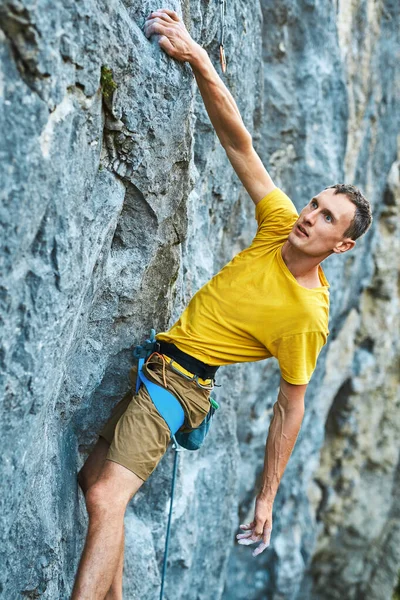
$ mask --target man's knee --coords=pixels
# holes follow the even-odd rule
[[[87,510],[90,516],[95,516],[93,515],[102,516],[100,515],[109,516],[125,512],[126,507],[126,503],[123,498],[113,493],[112,488],[101,483],[95,483],[89,487],[85,495],[86,504]]]

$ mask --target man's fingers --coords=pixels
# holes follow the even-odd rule
[[[179,16],[175,11],[168,9],[157,9],[157,12],[163,12],[170,16],[173,20],[178,22],[180,21],[180,17]]]
[[[236,535],[237,540],[238,544],[247,546],[258,543],[259,544],[252,553],[253,557],[255,557],[262,553],[270,544],[270,540],[272,529],[272,527],[267,524],[264,526],[263,533],[258,533],[257,531],[258,527],[254,522],[250,524],[243,524],[239,526],[244,532]]]
[[[169,15],[164,12],[158,11],[158,10],[152,12],[147,19],[149,20],[152,19],[158,18],[164,21],[169,23],[173,23],[175,22]]]
[[[158,23],[158,24],[162,26],[167,27],[167,21],[164,20],[158,16],[155,16],[150,19],[146,20],[145,24],[144,25],[145,28],[149,29]]]
[[[266,526],[264,527],[263,538],[263,543],[269,545],[271,536],[272,528],[273,527]]]
[[[242,545],[249,545],[260,542],[261,540],[261,536],[255,536],[254,534],[249,537],[243,538],[238,539],[238,543]]]
[[[166,24],[161,22],[155,19],[145,24],[145,34],[148,38],[155,34],[160,35],[166,35],[168,32],[168,28]]]
[[[252,556],[255,557],[262,553],[269,545],[269,543],[262,543],[252,552]]]
[[[252,531],[247,531],[249,532],[237,534],[236,537],[238,539],[243,539],[248,538],[252,536]]]
[[[238,540],[238,544],[243,545],[251,545],[261,540],[257,539],[255,540],[250,537],[251,538],[240,539]]]
[[[245,545],[249,545],[261,541],[262,534],[257,534],[256,532],[252,531],[248,531],[248,532],[236,535],[239,544]]]
[[[165,51],[169,54],[174,50],[174,47],[170,41],[166,36],[160,36],[158,40],[159,46]]]

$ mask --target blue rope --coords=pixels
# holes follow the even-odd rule
[[[163,566],[162,571],[162,575],[160,595],[160,600],[163,600],[165,579],[166,578],[167,562],[169,546],[170,533],[172,517],[173,504],[178,461],[178,454],[181,449],[176,441],[174,436],[171,436],[174,442],[175,454],[174,460],[172,481],[171,490],[171,494],[170,505],[167,528],[166,535],[165,545]]]

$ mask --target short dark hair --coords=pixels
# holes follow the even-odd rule
[[[344,194],[356,207],[355,215],[349,226],[344,233],[343,236],[355,240],[367,232],[373,220],[371,206],[368,200],[364,196],[358,188],[350,184],[334,184],[325,189],[335,189],[334,194]]]

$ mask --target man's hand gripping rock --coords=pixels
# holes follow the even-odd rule
[[[191,61],[198,50],[199,46],[191,37],[187,30],[185,25],[176,12],[168,9],[163,8],[152,12],[147,18],[144,27],[144,33],[148,39],[153,35],[157,36],[159,46],[171,57],[181,62]]]

